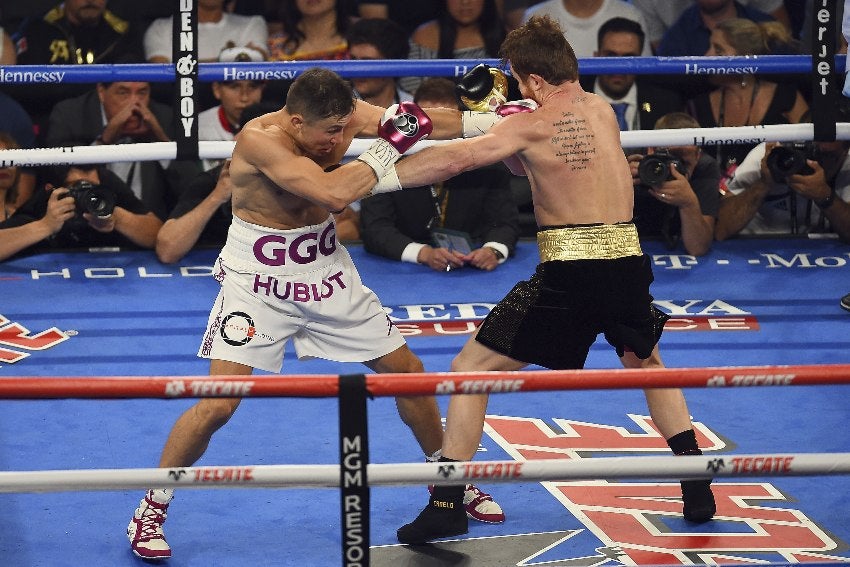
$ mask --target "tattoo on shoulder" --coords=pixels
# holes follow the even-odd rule
[[[587,169],[589,163],[596,150],[594,145],[595,137],[592,130],[588,127],[586,119],[577,117],[571,112],[564,112],[560,120],[554,121],[553,126],[557,132],[551,139],[557,157],[563,158],[565,163],[574,171]]]

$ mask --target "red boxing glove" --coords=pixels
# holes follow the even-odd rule
[[[431,120],[425,112],[416,104],[408,101],[388,107],[378,127],[378,136],[389,142],[401,155],[418,141],[427,137],[433,130],[433,125]]]
[[[520,100],[507,102],[499,106],[495,111],[498,116],[503,117],[518,113],[528,112],[532,112],[538,108],[537,103],[530,99],[522,99]]]

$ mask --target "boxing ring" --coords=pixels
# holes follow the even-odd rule
[[[144,487],[177,487],[165,531],[175,553],[169,565],[355,565],[586,566],[617,565],[850,563],[850,478],[848,319],[837,303],[850,281],[850,248],[834,239],[730,239],[700,259],[645,242],[654,264],[656,305],[671,316],[660,344],[666,370],[622,370],[604,340],[593,344],[586,370],[550,372],[533,367],[517,373],[448,374],[449,363],[481,319],[517,280],[528,277],[539,259],[533,242],[519,242],[516,255],[492,273],[465,269],[443,274],[369,255],[358,245],[348,247],[366,285],[375,291],[429,373],[421,375],[363,375],[363,367],[320,361],[297,362],[288,347],[282,377],[259,372],[252,377],[207,377],[208,363],[194,356],[218,284],[210,277],[217,250],[194,250],[175,266],[160,265],[152,252],[114,250],[41,254],[0,263],[0,563],[11,565],[136,565],[123,531]],[[392,395],[438,394],[443,411],[449,393],[493,392],[479,454],[472,463],[424,464],[412,436],[397,416]],[[414,517],[424,503],[425,485],[468,482],[479,484],[504,507],[508,520],[502,525],[471,524],[467,536],[416,548],[397,545],[394,530]],[[246,400],[195,467],[152,469],[174,420],[199,397],[238,395]],[[581,61],[581,72],[687,73],[691,64],[717,70],[759,66],[759,72],[809,72],[810,57],[773,56],[754,58],[611,58]],[[648,416],[640,387],[685,387],[703,457],[673,457]],[[186,142],[1,151],[0,162],[21,165],[172,159],[187,152]],[[818,135],[818,123],[802,125],[623,132],[623,147],[692,144],[698,139],[809,140]],[[345,76],[461,74],[479,61],[321,62]],[[174,81],[181,65],[49,67],[75,82],[121,80]],[[678,479],[712,476],[719,511],[712,522],[695,526],[682,520]],[[218,80],[240,70],[291,78],[317,62],[285,64],[207,64],[197,67],[199,81]],[[228,157],[233,143],[189,141],[189,151],[204,159]],[[21,67],[15,70],[20,81],[47,68]],[[850,140],[850,124],[836,124],[835,137]],[[357,141],[348,153],[355,155],[366,146]]]

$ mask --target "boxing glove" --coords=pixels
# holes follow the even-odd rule
[[[532,112],[538,108],[538,106],[536,102],[530,99],[519,99],[521,100],[507,102],[501,105],[495,110],[495,114],[500,117],[504,117],[513,114],[525,112]]]
[[[481,112],[493,111],[507,100],[508,85],[507,78],[502,70],[480,63],[462,77],[456,86],[456,91],[464,105],[470,110]]]
[[[538,106],[532,99],[522,99],[521,100],[505,102],[496,108],[494,112],[488,112],[466,111],[462,112],[462,134],[464,138],[474,137],[483,134],[501,118],[513,114],[521,112],[530,112],[536,110]]]
[[[357,159],[369,165],[375,172],[377,178],[381,179],[400,157],[406,151],[418,141],[427,137],[433,130],[433,125],[431,120],[421,108],[413,102],[406,101],[399,104],[393,105],[386,110],[378,126],[378,139],[362,154]]]

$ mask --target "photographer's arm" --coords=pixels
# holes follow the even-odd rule
[[[117,206],[110,217],[98,217],[85,212],[83,216],[92,228],[100,232],[108,233],[114,231],[118,232],[140,247],[153,249],[156,243],[157,235],[163,223],[154,213],[136,214]]]
[[[175,218],[169,218],[161,228],[156,239],[156,253],[159,260],[163,263],[169,264],[177,262],[189,252],[195,245],[209,222],[219,208],[230,201],[232,193],[232,185],[229,173],[230,162],[228,160],[222,167],[213,190],[196,205],[182,215]],[[198,177],[187,189],[186,198],[191,198],[197,184],[204,184],[207,188],[210,176],[206,173]]]
[[[830,223],[831,228],[844,243],[850,241],[850,204],[842,200],[827,180],[827,176],[820,164],[813,160],[808,160],[807,164],[813,170],[813,174],[805,175],[796,174],[788,177],[787,181],[790,188],[797,193],[817,204]]]
[[[715,230],[715,239],[721,241],[734,236],[747,226],[759,210],[771,188],[773,183],[767,164],[767,157],[777,144],[773,143],[767,143],[760,158],[755,149],[751,151],[735,172],[735,177],[730,183],[730,190],[740,186],[743,190],[734,195],[732,191],[721,198]]]
[[[762,179],[759,179],[737,195],[729,194],[721,198],[715,230],[715,239],[721,241],[734,236],[740,232],[753,218],[762,204],[769,189],[769,184]]]
[[[75,207],[72,199],[59,199],[68,192],[63,187],[51,192],[48,202],[47,210],[43,218],[18,226],[0,229],[0,261],[4,260],[26,248],[38,243],[58,232],[62,227],[65,221],[75,216]]]

